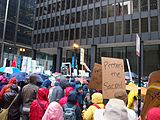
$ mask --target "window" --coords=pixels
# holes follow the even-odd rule
[[[124,29],[123,33],[126,34],[130,34],[130,20],[124,21],[124,22],[123,26],[124,24],[123,31]]]
[[[58,16],[56,16],[56,26],[59,26],[60,21],[60,17]]]
[[[80,21],[80,12],[77,12],[76,21],[78,24]]]
[[[47,28],[51,27],[50,26],[50,18],[47,18]]]
[[[139,12],[139,0],[133,0],[133,13],[135,13]]]
[[[70,0],[66,0],[66,9],[70,9]]]
[[[51,20],[51,27],[54,27],[54,16]]]
[[[130,7],[134,4],[130,1],[132,0],[124,0],[123,5],[123,14],[126,15],[124,14],[128,15],[126,14],[132,14],[133,12],[132,8],[133,10],[133,8]]]
[[[89,0],[89,4],[92,4],[93,2],[93,0]]]
[[[88,12],[88,21],[93,20],[93,9],[89,9]]]
[[[94,0],[95,2],[99,2],[101,0]]]
[[[115,27],[116,31],[116,35],[121,35],[122,33],[122,23],[123,22],[120,21],[116,22],[116,26]]]
[[[62,15],[61,18],[61,24],[59,25],[64,25],[64,15]]]
[[[47,13],[50,14],[51,12],[51,4],[49,4],[48,7]]]
[[[43,15],[46,15],[47,13],[47,6],[44,6],[43,9]]]
[[[141,31],[142,33],[147,32],[148,32],[148,18],[142,18],[141,21]]]
[[[87,5],[87,0],[81,0],[83,1],[83,5]]]
[[[61,0],[61,10],[65,10],[65,0]]]
[[[50,42],[54,41],[53,40],[54,33],[52,31],[50,34]]]
[[[45,28],[45,19],[43,19],[42,29],[43,28]]]
[[[69,24],[69,14],[66,15],[65,23],[66,25]]]
[[[77,0],[77,7],[81,6],[81,0]]]
[[[106,36],[106,24],[102,24],[101,27],[101,35],[102,37]]]
[[[69,32],[69,30],[65,30],[65,40],[68,40]]]
[[[92,38],[92,26],[89,26],[88,29],[88,35],[87,33],[88,37],[88,38]]]
[[[35,21],[34,30],[38,29],[37,28],[38,21]]]
[[[48,42],[49,40],[49,33],[46,33],[46,38],[45,42]]]
[[[61,30],[60,33],[59,40],[62,41],[63,41],[63,30]]]
[[[37,35],[34,35],[33,44],[36,44],[36,41]]]
[[[134,19],[132,22],[132,33],[139,33],[139,19]]]
[[[41,43],[44,43],[45,35],[43,32],[41,38]]]
[[[82,22],[85,22],[87,19],[87,10],[84,10],[82,13]]]
[[[36,8],[36,17],[38,17],[39,8]]]
[[[81,37],[82,39],[86,39],[86,27],[82,27],[81,30]]]
[[[114,4],[112,4],[108,6],[108,17],[113,17],[114,15]]]
[[[37,42],[39,45],[40,41],[40,34],[38,34]]]
[[[55,39],[53,40],[58,41],[58,31],[55,31],[55,37],[54,35]]]
[[[72,13],[71,16],[71,24],[74,24],[75,22],[75,13]]]
[[[122,14],[122,3],[116,3],[115,9],[116,11],[116,16],[121,16]]]
[[[79,39],[79,34],[80,36],[79,32],[80,34],[80,29],[78,28],[76,28],[76,39]]]
[[[151,24],[150,22],[151,28],[151,32],[158,31],[158,17],[156,15],[155,17],[151,17]]]
[[[72,3],[72,8],[75,8],[75,4],[76,0],[72,0],[71,5]]]
[[[100,17],[100,8],[98,7],[99,8],[95,8],[95,19],[99,19]]]
[[[150,0],[150,10],[153,10],[158,8],[158,4],[157,0]]]
[[[99,30],[99,25],[96,25],[94,28],[94,37],[99,37],[99,33],[100,29]]]
[[[109,23],[108,26],[108,36],[114,36],[114,23]]]
[[[70,40],[74,40],[74,29],[70,29]]]
[[[141,11],[148,11],[148,0],[142,0],[140,1],[141,3]]]
[[[57,10],[57,12],[60,11],[61,7],[61,2],[57,2],[56,12]]]
[[[41,29],[41,20],[39,20],[38,25],[38,29]]]
[[[107,6],[102,6],[101,9],[101,18],[107,18]]]
[[[52,4],[52,12],[53,14],[56,10],[56,3]]]

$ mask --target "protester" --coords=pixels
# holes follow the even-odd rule
[[[63,120],[63,112],[62,108],[59,103],[55,102],[51,102],[53,103],[50,103],[43,117],[42,116],[42,120]]]
[[[104,109],[103,98],[102,94],[100,93],[94,93],[92,96],[92,101],[93,105],[89,105],[91,106],[86,110],[83,111],[83,119],[86,120],[94,120],[94,113],[96,109]]]
[[[51,81],[48,79],[47,79],[42,83],[41,87],[48,89],[51,87]]]
[[[5,85],[7,84],[7,80],[4,76],[3,73],[0,73],[0,92],[1,90],[4,86]]]
[[[37,80],[38,79],[37,75],[33,74],[29,77],[29,84],[25,85],[22,90],[22,94],[23,108],[23,115],[22,119],[25,120],[29,120],[29,118],[30,106],[34,99],[35,101],[37,94],[38,90],[38,86],[36,86]]]
[[[52,91],[52,96],[51,94],[50,102],[57,101],[55,102],[59,102],[59,101],[63,96],[64,98],[64,89],[68,86],[68,82],[64,79],[62,79],[61,81],[60,79],[59,85],[54,87]]]
[[[49,104],[48,98],[49,90],[45,88],[41,88],[38,90],[37,99],[33,101],[30,107],[30,120],[41,120]]]
[[[75,89],[75,90],[77,94],[78,103],[79,103],[81,110],[83,107],[83,94],[82,85],[80,84],[76,84]]]
[[[9,92],[10,88],[13,84],[16,84],[16,78],[11,78],[8,84],[4,86],[0,92],[0,101],[2,102],[3,101],[3,97],[4,93]]]
[[[146,120],[160,120],[160,108],[156,107],[154,107],[150,109],[147,113]]]
[[[67,100],[70,92],[74,90],[72,87],[67,87],[65,90],[65,97],[64,97],[59,100],[59,104],[62,106],[67,103]]]
[[[18,86],[14,84],[10,87],[10,91],[4,94],[4,106],[5,110],[7,108],[11,105],[11,107],[9,108],[8,119],[9,120],[19,120],[20,118],[20,107],[22,102],[21,99],[20,95],[18,93]],[[15,100],[12,105],[11,104],[14,99],[15,99]]]
[[[81,120],[81,112],[80,107],[76,105],[77,103],[77,93],[74,91],[70,92],[70,93],[68,97],[67,103],[64,105],[63,106],[64,115],[64,119],[68,118],[68,117],[74,120]]]
[[[126,91],[122,90],[119,90],[115,92],[114,97],[116,98],[124,101],[125,105],[127,105],[128,99],[128,97]],[[128,116],[129,120],[137,120],[138,118],[136,114],[133,110],[126,107],[128,114]]]
[[[118,99],[114,98],[110,99],[105,108],[106,109],[100,110],[96,110],[94,116],[94,120],[129,120],[128,116],[128,112],[127,111],[126,106],[123,100]]]

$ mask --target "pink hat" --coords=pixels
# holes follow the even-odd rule
[[[155,108],[151,108],[147,113],[147,120],[160,120],[160,108],[154,107]]]

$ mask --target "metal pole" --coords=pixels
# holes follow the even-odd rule
[[[142,63],[141,60],[142,56],[141,52],[142,53],[141,49],[142,51],[142,46],[143,44],[142,43],[144,42],[140,41],[140,56],[138,56],[138,116],[140,116],[141,112],[141,78],[142,70],[141,72],[142,68],[141,70]]]
[[[4,44],[5,34],[6,30],[7,18],[8,14],[9,0],[7,0],[6,9],[5,13],[4,26],[3,30],[2,43],[1,56],[1,60],[0,58],[1,62],[1,66],[3,66],[3,58]]]

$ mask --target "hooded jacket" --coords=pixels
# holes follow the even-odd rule
[[[134,101],[135,103],[134,98],[134,97],[137,98],[138,97],[138,93],[133,91],[129,91],[131,92],[128,94],[128,103],[127,107],[133,110],[135,110],[136,107],[138,107],[134,105]]]
[[[83,111],[83,119],[86,120],[94,120],[94,113],[96,109],[99,109],[93,105],[92,105],[85,111]],[[94,93],[92,96],[92,103],[97,105],[102,109],[104,109],[103,98],[102,94],[100,93]]]
[[[16,78],[11,78],[8,84],[4,86],[0,92],[0,101],[3,100],[4,93],[9,92],[10,88],[13,84],[16,84]]]
[[[72,87],[67,87],[65,90],[65,97],[64,97],[59,100],[59,104],[62,106],[67,103],[67,100],[70,92],[74,90]]]
[[[62,108],[59,103],[55,102],[51,102],[53,103],[50,103],[42,119],[43,120],[63,120],[63,112]]]
[[[33,101],[30,107],[30,120],[41,120],[49,104],[48,100],[48,96],[49,92],[48,89],[44,88],[40,88],[38,91],[37,99]]]
[[[150,109],[147,113],[147,120],[160,120],[160,108],[156,107],[158,108],[154,107]]]

